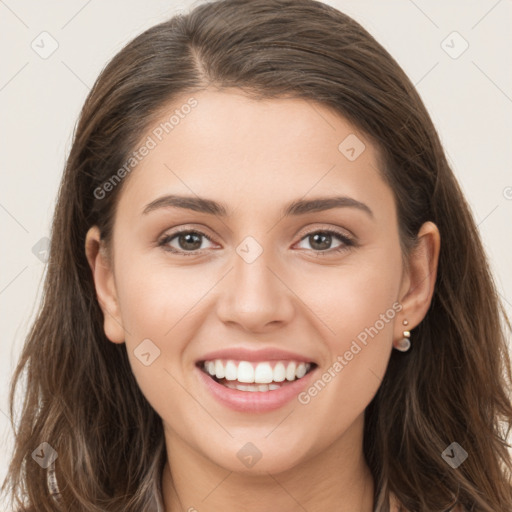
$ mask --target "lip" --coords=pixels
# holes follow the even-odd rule
[[[254,362],[277,361],[290,360],[307,363],[317,363],[312,359],[299,354],[275,348],[269,348],[257,350],[250,350],[242,348],[231,348],[229,349],[223,349],[207,353],[195,363],[218,359]]]
[[[275,390],[262,392],[258,391],[250,392],[227,388],[215,380],[196,365],[195,369],[198,373],[198,378],[208,391],[218,402],[232,410],[240,412],[251,413],[261,413],[268,412],[279,409],[297,397],[299,393],[309,386],[313,375],[319,367],[312,368],[310,372],[300,379],[290,382],[279,389]],[[213,358],[221,358],[217,356]]]

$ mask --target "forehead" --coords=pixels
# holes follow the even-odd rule
[[[391,198],[391,192],[381,177],[377,164],[378,150],[362,133],[336,112],[319,103],[302,99],[282,99],[254,100],[236,90],[211,91],[205,90],[178,98],[162,110],[160,117],[141,138],[141,144],[150,147],[130,174],[119,204],[128,201],[141,213],[146,203],[164,193],[175,193],[212,197],[237,209],[256,211],[308,195],[314,196],[330,194],[349,195],[359,200],[384,203]]]

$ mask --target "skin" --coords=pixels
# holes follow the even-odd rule
[[[162,478],[165,511],[264,511],[271,502],[273,510],[294,512],[301,507],[309,511],[372,511],[374,483],[363,456],[363,413],[378,389],[393,348],[405,329],[414,329],[426,315],[433,293],[440,243],[439,231],[430,221],[420,228],[418,248],[408,257],[409,269],[403,266],[393,194],[378,172],[377,149],[344,118],[322,105],[299,99],[252,100],[235,89],[219,91],[208,89],[193,95],[199,103],[138,165],[124,182],[116,213],[110,257],[100,241],[97,226],[87,233],[86,250],[103,313],[105,335],[114,343],[125,343],[134,374],[142,391],[163,420],[168,459]],[[276,347],[304,354],[318,363],[318,377],[349,349],[358,334],[378,320],[396,302],[403,307],[325,387],[305,405],[293,400],[274,412],[248,413],[233,411],[216,401],[197,378],[194,363],[209,351],[236,346],[252,349]],[[160,208],[143,215],[144,206],[159,197],[170,193],[204,197],[224,203],[232,215],[226,218],[177,208]],[[282,218],[279,211],[292,200],[325,197],[344,194],[368,205],[374,216],[352,206]],[[213,239],[199,238],[200,250],[193,256],[174,254],[158,246],[158,241],[180,226],[200,231]],[[332,252],[343,243],[334,236],[324,251],[307,235],[330,228],[356,239],[358,245]],[[254,237],[264,251],[249,265],[235,251],[246,235]],[[160,356],[148,367],[134,356],[135,348],[147,337],[160,349]],[[355,134],[367,147],[351,162],[337,148],[349,134]],[[243,466],[236,454],[247,442],[255,444],[263,456],[251,469]],[[162,114],[163,121],[190,97],[184,95]],[[193,252],[176,237],[167,243],[177,250]]]

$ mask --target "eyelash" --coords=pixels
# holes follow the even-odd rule
[[[348,250],[350,247],[354,247],[357,245],[355,240],[333,229],[318,229],[305,234],[300,240],[301,241],[308,237],[318,233],[332,235],[339,239],[342,243],[338,248],[324,250],[323,251],[310,249],[318,255],[338,253]],[[182,234],[196,234],[205,238],[209,241],[213,243],[213,239],[200,231],[188,229],[182,229],[170,234],[166,235],[158,242],[158,246],[168,252],[185,256],[194,256],[201,254],[201,250],[189,251],[183,251],[174,249],[167,245],[173,239]]]

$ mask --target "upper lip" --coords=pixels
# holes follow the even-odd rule
[[[290,360],[308,363],[315,363],[312,359],[306,356],[276,348],[268,348],[256,350],[251,350],[240,347],[233,347],[233,348],[218,350],[207,353],[198,360],[200,362],[218,359],[248,361],[256,362],[261,361],[271,361]]]

